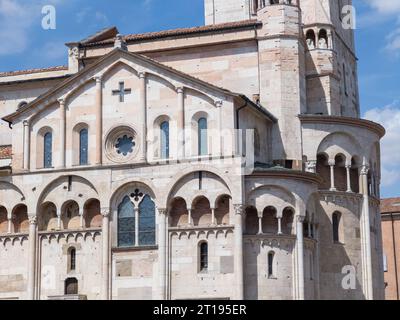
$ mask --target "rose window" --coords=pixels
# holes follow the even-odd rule
[[[117,139],[117,143],[115,145],[116,150],[118,154],[123,154],[121,155],[126,156],[131,153],[132,153],[134,148],[135,144],[133,137],[129,137],[128,135],[125,135]]]

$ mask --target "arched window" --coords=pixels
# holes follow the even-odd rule
[[[135,209],[133,204],[128,196],[126,196],[121,203],[118,208],[118,247],[129,247],[135,245]]]
[[[76,250],[75,248],[71,248],[69,252],[69,271],[73,271],[76,270]]]
[[[321,29],[318,35],[319,41],[318,45],[320,49],[327,49],[328,47],[328,35],[326,30],[325,29]]]
[[[275,253],[272,251],[268,253],[268,278],[273,278],[274,276],[274,265],[273,267],[274,261],[274,257]]]
[[[79,132],[79,143],[80,141],[79,150],[79,164],[82,165],[87,165],[88,163],[88,130],[85,128]]]
[[[52,166],[52,134],[51,132],[47,132],[44,136],[44,165],[43,163],[44,168],[51,168]]]
[[[306,36],[306,41],[309,48],[309,49],[313,49],[315,48],[316,38],[314,30],[311,29],[307,31]]]
[[[340,225],[341,215],[339,212],[335,212],[332,216],[332,220],[333,236],[333,240],[335,243],[339,243],[341,239],[340,238],[340,229],[339,231]]]
[[[200,272],[207,272],[208,268],[208,246],[207,242],[201,242],[199,247],[200,251],[199,253],[200,257],[200,263],[199,268]]]
[[[205,155],[207,155],[208,151],[207,140],[208,135],[207,132],[207,119],[205,118],[200,118],[198,121],[198,153],[200,156]]]
[[[78,293],[78,280],[75,278],[69,278],[65,280],[65,295],[77,295]]]
[[[143,199],[139,206],[139,245],[154,245],[156,241],[155,236],[155,204],[147,194]]]
[[[162,159],[168,159],[169,157],[169,122],[167,121],[165,121],[161,123],[160,128],[160,134],[161,138],[160,140],[161,150],[160,154]]]

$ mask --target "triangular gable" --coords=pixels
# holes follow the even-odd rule
[[[245,96],[219,87],[167,66],[140,54],[129,52],[118,48],[116,48],[106,55],[99,59],[93,64],[77,73],[73,76],[67,79],[15,112],[3,118],[4,121],[11,123],[17,118],[30,111],[36,106],[47,101],[55,102],[56,99],[51,99],[52,96],[59,94],[69,85],[74,83],[78,83],[89,74],[94,72],[102,63],[116,56],[123,58],[132,58],[137,61],[138,64],[146,64],[158,68],[164,72],[167,76],[180,78],[190,83],[195,87],[199,87],[207,90],[213,92],[215,96],[229,96],[233,98],[239,99],[252,106],[259,112],[268,117],[271,121],[275,122],[276,119],[263,108],[255,104]]]

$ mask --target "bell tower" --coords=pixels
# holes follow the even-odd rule
[[[306,42],[306,63],[307,85],[307,114],[323,114],[337,116],[360,117],[357,69],[357,59],[355,54],[354,33],[352,23],[352,0],[301,0],[303,31]]]
[[[207,25],[224,23],[237,21],[248,20],[252,18],[252,4],[253,0],[205,0],[205,24]]]

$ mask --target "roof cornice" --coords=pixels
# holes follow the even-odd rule
[[[318,185],[322,182],[322,178],[317,174],[305,172],[297,170],[281,169],[269,169],[257,170],[257,169],[251,174],[245,177],[249,178],[268,177],[275,178],[294,180],[302,180],[302,181]]]
[[[372,121],[363,119],[348,117],[335,116],[323,115],[310,115],[302,114],[298,116],[302,123],[313,123],[336,124],[355,126],[367,129],[374,132],[381,138],[385,135],[386,131],[384,127],[381,125]]]
[[[197,36],[201,34],[225,31],[227,32],[258,27],[262,25],[262,22],[261,22],[254,19],[250,20],[246,20],[242,21],[217,24],[195,27],[167,30],[156,32],[151,32],[139,34],[134,34],[128,35],[122,36],[127,43],[127,44],[140,41],[145,41],[166,38],[174,37],[191,36]],[[93,42],[89,42],[79,43],[83,47],[95,47],[108,46],[114,44],[114,38],[105,40]]]

